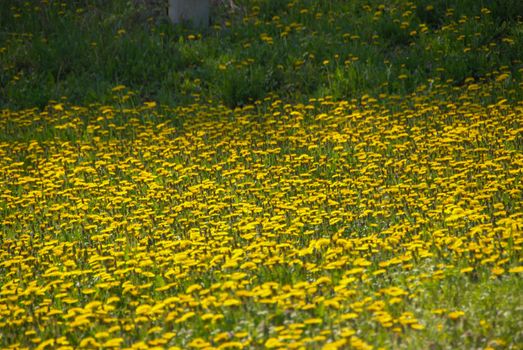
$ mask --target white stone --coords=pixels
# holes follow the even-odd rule
[[[210,0],[169,0],[169,17],[173,23],[178,23],[187,21],[199,27],[205,27],[209,25],[210,5]]]

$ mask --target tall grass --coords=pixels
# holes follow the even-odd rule
[[[468,78],[488,77],[491,72],[503,66],[510,67],[513,79],[519,79],[523,44],[521,18],[521,5],[519,1],[425,1],[384,3],[374,0],[366,2],[327,1],[276,1],[272,0],[238,1],[236,11],[220,7],[214,9],[213,24],[208,30],[195,30],[181,26],[172,26],[161,12],[141,7],[130,1],[71,1],[27,2],[7,0],[0,3],[0,90],[0,104],[14,108],[44,106],[51,100],[59,100],[64,95],[73,103],[109,101],[111,87],[121,83],[133,89],[140,101],[153,100],[172,106],[200,101],[222,102],[231,107],[248,104],[274,93],[288,100],[305,101],[310,97],[333,96],[339,99],[354,98],[365,94],[394,93],[408,93],[429,79],[438,79],[460,85]]]

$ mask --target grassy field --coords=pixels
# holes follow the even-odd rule
[[[1,1],[0,15],[0,348],[76,349],[121,348],[148,349],[521,349],[523,342],[523,178],[522,19],[517,17],[519,1],[459,1],[451,8],[448,1],[395,1],[385,5],[372,1],[263,1],[237,1],[238,9],[216,8],[212,27],[202,31],[168,25],[155,9],[137,10],[124,1]]]
[[[248,105],[273,93],[290,102],[307,102],[308,98],[332,96],[337,99],[350,99],[366,94],[408,94],[429,79],[436,79],[456,85],[463,85],[466,79],[487,77],[502,67],[507,67],[512,74],[506,83],[522,79],[520,70],[523,56],[523,31],[519,14],[523,14],[523,3],[519,0],[462,0],[452,3],[444,0],[390,1],[385,5],[376,0],[362,1],[268,0],[238,1],[235,12],[219,7],[214,11],[213,24],[208,30],[199,31],[186,28],[173,28],[157,8],[140,9],[123,0],[29,1],[4,0],[0,2],[0,103],[11,108],[45,107],[50,99],[59,100],[64,96],[73,104],[110,103],[111,88],[122,83],[135,91],[138,101],[154,100],[163,104],[176,105],[202,101],[220,102],[230,107]]]

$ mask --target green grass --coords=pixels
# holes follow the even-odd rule
[[[517,88],[523,54],[523,26],[519,14],[523,13],[523,4],[517,0],[477,1],[395,1],[384,4],[380,1],[322,1],[238,0],[235,12],[222,6],[214,8],[211,28],[201,31],[171,25],[161,12],[136,6],[130,1],[53,1],[31,2],[7,0],[0,3],[0,104],[9,108],[44,107],[51,100],[60,100],[64,97],[75,104],[110,103],[111,87],[122,84],[137,92],[136,101],[154,100],[171,106],[201,101],[239,106],[263,99],[272,93],[288,101],[305,101],[311,97],[331,96],[337,99],[349,99],[367,94],[393,93],[408,94],[429,78],[461,85],[468,78],[489,78],[492,72],[506,65],[513,74],[506,83]]]
[[[443,349],[454,349],[458,348],[471,349],[480,348],[486,345],[496,347],[504,347],[509,344],[523,344],[522,321],[518,315],[523,312],[523,297],[520,293],[523,289],[523,280],[519,277],[505,279],[492,277],[490,279],[482,278],[479,283],[463,277],[455,276],[444,281],[432,282],[424,284],[424,297],[416,303],[417,311],[426,310],[421,312],[427,321],[427,330],[424,337],[413,337],[414,342],[405,347],[424,349],[432,348]],[[456,320],[449,320],[442,314],[454,310],[464,310],[467,316]],[[441,311],[441,314],[436,314],[425,311],[429,308]]]

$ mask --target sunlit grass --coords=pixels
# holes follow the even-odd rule
[[[293,348],[478,348],[514,348],[521,343],[522,201],[522,104],[508,96],[491,104],[482,103],[498,85],[479,82],[452,92],[444,83],[401,99],[395,96],[367,97],[352,102],[315,99],[304,105],[290,105],[276,99],[237,110],[199,105],[171,109],[151,104],[129,108],[123,105],[79,107],[56,103],[45,110],[3,111],[0,126],[4,131],[0,148],[1,213],[0,320],[2,347],[66,347]],[[126,101],[129,93],[124,86],[113,89],[118,101]]]

